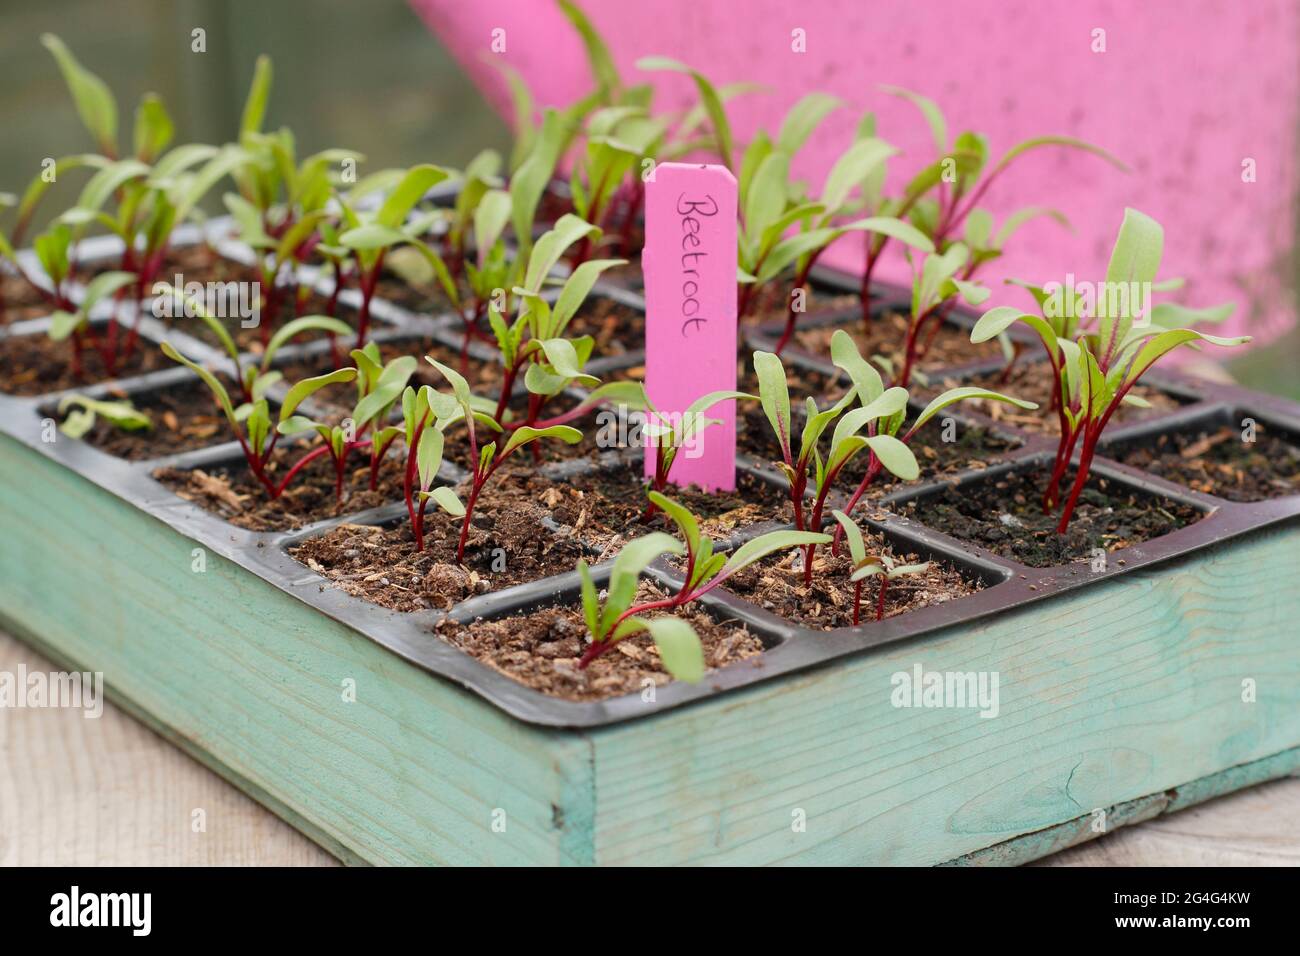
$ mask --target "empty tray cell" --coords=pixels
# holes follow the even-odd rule
[[[1157,429],[1103,447],[1103,453],[1110,458],[1196,491],[1235,502],[1256,502],[1300,493],[1300,435],[1247,411],[1238,409],[1219,413],[1191,425],[1170,429]]]
[[[1198,521],[1206,513],[1194,504],[1141,490],[1125,480],[1109,475],[1095,463],[1065,534],[1058,534],[1059,508],[1045,512],[1041,501],[1050,473],[1050,461],[1045,458],[977,473],[891,501],[889,507],[929,528],[1030,567],[1052,567],[1090,559],[1098,547],[1110,552],[1155,539]],[[1069,469],[1061,487],[1062,498],[1069,495],[1075,470]]]
[[[91,322],[90,334],[84,338],[80,354],[81,368],[79,374],[74,366],[75,347],[72,338],[56,341],[42,330],[15,335],[0,331],[0,392],[21,396],[35,396],[86,387],[107,381],[132,377],[173,366],[154,342],[141,335],[127,354],[125,344],[129,336],[129,322],[118,327],[116,334],[119,346],[111,370],[99,347],[112,334],[105,320]]]

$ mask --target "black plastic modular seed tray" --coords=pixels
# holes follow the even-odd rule
[[[1093,572],[1086,562],[1051,568],[1030,568],[949,537],[896,513],[900,507],[954,485],[959,488],[1050,459],[1055,442],[966,410],[952,415],[957,421],[1021,443],[998,464],[895,490],[871,502],[863,520],[902,550],[953,564],[985,587],[970,596],[854,627],[822,632],[798,626],[719,588],[703,602],[713,615],[743,623],[764,642],[766,653],[712,672],[698,685],[673,682],[659,689],[652,705],[635,695],[594,702],[577,702],[549,697],[513,681],[439,639],[434,630],[442,611],[394,612],[343,593],[289,555],[288,547],[343,523],[380,523],[402,519],[402,503],[327,520],[287,533],[247,532],[174,495],[150,476],[158,466],[197,467],[238,458],[238,446],[232,442],[163,459],[128,463],[76,441],[41,442],[41,422],[59,395],[20,399],[0,395],[0,419],[6,432],[276,586],[430,672],[467,687],[521,720],[552,726],[592,727],[636,718],[896,642],[963,625],[1160,563],[1296,518],[1300,511],[1300,495],[1253,503],[1235,503],[1194,492],[1099,456],[1093,471],[1120,486],[1187,504],[1205,517],[1162,538],[1112,552],[1105,571]],[[1250,417],[1285,435],[1300,435],[1300,407],[1275,398],[1162,372],[1143,381],[1179,395],[1185,403],[1174,412],[1111,428],[1106,441],[1115,445],[1163,430]],[[578,579],[570,573],[475,597],[448,612],[458,620],[507,615],[576,597]],[[377,300],[372,312],[386,326],[379,336],[428,336],[456,346],[460,337],[455,316],[416,316]],[[174,369],[82,390],[134,393],[187,380],[188,370]],[[185,343],[192,357],[221,368],[227,359],[199,341]],[[635,307],[643,305],[636,293],[601,283],[592,294],[610,296]],[[667,587],[678,584],[677,573],[662,560],[646,573]],[[174,335],[151,317],[141,324],[142,335],[154,342]],[[320,342],[284,350],[280,362],[318,353],[328,345]],[[251,251],[218,239],[217,250],[236,261],[251,261]],[[771,469],[746,458],[739,463],[767,482],[783,483]],[[998,367],[996,362],[936,373],[936,377],[960,377]],[[836,374],[826,363],[794,353],[786,361]],[[464,477],[460,469],[446,461],[439,479],[450,483]],[[638,364],[643,357],[631,350],[604,369]],[[852,278],[822,271],[818,280],[851,287]],[[764,345],[772,329],[756,329],[747,335],[749,345]],[[7,335],[42,331],[41,319],[7,331]],[[729,545],[771,528],[765,523],[744,529]],[[847,315],[808,315],[807,322],[843,321]],[[328,292],[329,276],[310,276],[320,291]],[[608,468],[606,456],[586,464],[566,467]],[[883,289],[884,304],[902,292]],[[608,574],[608,562],[597,568],[598,577]],[[962,313],[956,321],[969,324],[973,316]],[[111,243],[96,251],[110,256]]]

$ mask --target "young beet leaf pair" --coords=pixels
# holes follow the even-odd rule
[[[578,241],[600,235],[600,231],[575,215],[566,214],[532,246],[520,284],[512,290],[519,309],[509,325],[496,305],[489,305],[488,316],[504,371],[503,382],[493,418],[499,427],[510,432],[520,427],[541,428],[573,422],[602,402],[612,401],[639,406],[640,387],[630,382],[601,383],[583,370],[594,349],[594,340],[589,334],[571,339],[564,335],[600,275],[611,266],[623,264],[623,260],[589,260],[578,266],[562,283],[553,304],[543,292],[551,274],[566,250]],[[593,389],[578,406],[544,421],[540,417],[548,404],[575,382]],[[508,404],[521,374],[529,396],[525,416],[512,420]]]
[[[493,440],[479,447],[479,425],[496,434],[504,430],[484,407],[486,403],[472,394],[467,381],[457,372],[430,357],[425,357],[449,382],[451,394],[439,392],[427,386],[418,392],[408,389],[403,397],[404,422],[408,448],[406,480],[406,501],[417,548],[423,550],[425,507],[430,500],[453,516],[463,518],[456,551],[456,562],[464,564],[464,556],[475,508],[484,489],[503,464],[520,448],[542,440],[554,439],[571,444],[581,441],[582,433],[568,425],[555,425],[539,428],[523,425],[511,430],[503,440]],[[432,486],[442,459],[445,431],[451,424],[465,424],[468,440],[467,469],[470,473],[468,496],[463,504],[451,488]]]
[[[648,444],[654,448],[655,471],[650,483],[650,490],[662,493],[666,488],[672,468],[681,449],[712,425],[723,424],[721,419],[705,417],[707,413],[722,402],[733,400],[753,400],[757,397],[748,393],[726,390],[709,393],[697,399],[688,406],[676,422],[654,407],[644,386],[640,384],[640,406],[647,416],[643,431]],[[651,499],[640,520],[645,524],[659,511],[658,506]]]
[[[885,86],[883,91],[911,102],[923,113],[936,147],[936,159],[913,176],[900,196],[886,198],[881,191],[882,181],[879,177],[863,187],[868,212],[907,220],[932,240],[935,251],[941,253],[964,231],[967,245],[975,252],[965,265],[967,281],[980,264],[998,256],[1013,232],[1030,219],[1045,215],[1064,221],[1064,217],[1050,209],[1031,207],[1014,212],[995,233],[990,215],[978,205],[994,182],[1021,156],[1046,146],[1059,146],[1098,155],[1122,171],[1126,166],[1104,149],[1066,135],[1033,137],[1016,144],[990,166],[987,138],[969,130],[950,139],[948,120],[934,101],[902,88]],[[867,236],[861,293],[863,324],[869,324],[872,275],[890,238],[888,233]],[[874,135],[874,119],[868,117],[860,133]]]
[[[868,552],[860,529],[844,512],[836,510],[831,513],[839,525],[838,534],[842,533],[846,540],[853,569],[850,579],[854,586],[854,607],[852,621],[854,627],[860,623],[862,589],[867,580],[875,578],[877,582],[876,620],[881,621],[884,615],[888,583],[900,578],[923,573],[929,568],[929,562],[909,565],[900,565],[889,555],[883,552],[873,555]]]
[[[592,641],[578,665],[584,668],[626,637],[647,629],[659,648],[665,668],[677,678],[695,682],[704,674],[703,656],[697,634],[688,622],[670,616],[644,617],[648,612],[678,609],[712,591],[741,570],[778,551],[829,542],[829,535],[787,530],[771,532],[744,543],[731,554],[715,553],[715,542],[701,533],[697,519],[686,507],[654,490],[648,493],[652,503],[675,522],[684,544],[666,533],[655,532],[629,542],[615,559],[603,604],[586,563],[580,561],[577,568],[582,579],[582,602],[587,625]],[[637,605],[635,601],[640,577],[649,564],[666,553],[685,557],[685,569],[679,589],[669,597]]]
[[[138,431],[152,429],[153,423],[149,416],[141,410],[136,409],[129,400],[96,400],[80,394],[70,394],[59,400],[58,413],[66,416],[58,429],[70,438],[79,439],[88,433],[101,418],[122,431]]]
[[[401,356],[382,366],[378,347],[372,343],[351,353],[355,365],[299,381],[288,387],[273,424],[267,391],[282,378],[280,372],[267,369],[267,364],[281,344],[309,327],[333,330],[337,321],[324,316],[304,318],[288,324],[275,335],[260,369],[251,367],[239,377],[246,399],[236,407],[222,381],[210,370],[180,354],[170,342],[162,343],[163,354],[194,371],[206,384],[237,438],[251,473],[272,499],[278,498],[307,465],[327,454],[334,465],[336,497],[342,499],[347,463],[353,450],[370,447],[370,488],[376,488],[379,468],[392,443],[402,434],[400,429],[383,425],[416,367],[416,359]],[[357,384],[357,399],[351,415],[338,424],[320,422],[297,413],[303,402],[322,388],[354,380]],[[300,457],[277,482],[268,469],[280,438],[315,431],[322,441]],[[207,319],[219,328],[219,321]]]
[[[832,165],[817,200],[805,197],[802,184],[791,181],[790,169],[796,155],[823,119],[842,104],[826,94],[812,93],[800,100],[788,113],[775,141],[761,130],[745,150],[738,179],[741,225],[738,240],[738,316],[748,315],[763,292],[784,275],[793,272],[786,326],[775,350],[780,355],[793,334],[811,270],[830,243],[851,231],[894,237],[922,251],[933,251],[932,241],[912,225],[893,216],[877,215],[846,221],[864,203],[858,192],[896,149],[874,136],[858,138]]]
[[[838,402],[822,410],[812,398],[807,399],[798,445],[794,444],[794,426],[785,371],[777,355],[760,351],[754,353],[754,366],[759,381],[761,402],[783,456],[778,465],[788,481],[796,529],[814,531],[821,529],[826,501],[843,469],[864,450],[870,454],[866,474],[844,511],[850,513],[881,468],[906,481],[919,477],[919,467],[908,445],[915,433],[941,410],[962,400],[978,398],[1009,403],[1022,408],[1037,408],[1036,404],[984,389],[966,386],[948,390],[931,401],[901,438],[897,437],[904,421],[909,398],[907,390],[897,385],[886,389],[878,371],[860,355],[849,333],[839,329],[832,338],[832,359],[854,385]],[[816,546],[810,545],[805,549],[804,582],[812,581]],[[807,496],[810,478],[813,483],[814,497],[809,510]],[[829,444],[823,448],[823,439],[833,423]]]
[[[301,468],[294,466],[278,484],[267,470],[282,432],[278,427],[292,420],[297,407],[312,394],[329,385],[353,380],[358,372],[355,368],[338,369],[326,375],[306,379],[295,384],[289,391],[280,406],[278,422],[272,423],[270,404],[264,393],[275,380],[265,375],[257,379],[248,400],[235,407],[224,384],[209,370],[180,354],[169,341],[163,341],[161,348],[165,355],[195,372],[208,387],[236,437],[251,473],[272,500],[279,497]],[[337,451],[331,447],[331,455]]]
[[[84,125],[94,138],[101,152],[57,159],[52,178],[46,169],[32,181],[20,202],[11,241],[0,241],[0,255],[13,260],[21,275],[27,275],[12,253],[48,188],[63,173],[82,168],[94,171],[73,206],[58,216],[33,244],[53,289],[32,282],[32,287],[54,307],[60,318],[53,331],[57,339],[70,339],[73,345],[72,368],[79,376],[84,345],[94,345],[108,374],[114,375],[121,363],[134,353],[138,341],[139,303],[159,273],[175,226],[199,216],[198,204],[210,189],[245,160],[239,147],[220,148],[205,144],[186,144],[168,150],[175,128],[163,104],[153,93],[144,96],[135,114],[132,156],[118,158],[117,103],[104,81],[83,67],[57,37],[47,34],[41,38],[60,68]],[[122,241],[120,269],[93,277],[80,309],[72,306],[64,291],[76,245],[90,226],[99,226]],[[136,318],[123,335],[116,309],[97,333],[87,319],[94,302],[111,295],[120,300],[129,290]]]
[[[1053,377],[1054,402],[1061,432],[1053,468],[1042,502],[1047,513],[1060,503],[1060,486],[1077,446],[1081,452],[1074,482],[1062,508],[1058,532],[1065,533],[1088,476],[1099,439],[1111,417],[1122,403],[1147,404],[1129,391],[1158,360],[1183,345],[1194,347],[1202,341],[1221,346],[1235,346],[1250,341],[1250,336],[1225,338],[1175,326],[1180,322],[1221,321],[1231,313],[1231,306],[1198,311],[1166,303],[1151,305],[1150,292],[1179,285],[1155,280],[1163,253],[1163,229],[1155,220],[1136,210],[1126,209],[1100,293],[1094,297],[1090,327],[1083,331],[1074,310],[1088,311],[1088,304],[1080,300],[1063,301],[1064,288],[1049,291],[1030,286],[1045,314],[1035,316],[1010,307],[997,307],[983,314],[970,334],[973,342],[987,341],[1017,322],[1027,325],[1040,337],[1048,357],[1047,373]]]

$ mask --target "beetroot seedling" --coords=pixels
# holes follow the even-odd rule
[[[901,565],[890,555],[882,551],[876,555],[869,554],[860,529],[844,512],[835,509],[832,513],[846,540],[853,570],[849,579],[854,585],[854,605],[852,621],[854,627],[860,623],[861,596],[864,583],[873,578],[877,580],[876,621],[883,621],[888,583],[899,578],[923,573],[929,569],[929,562]]]
[[[710,426],[724,423],[721,419],[705,418],[706,413],[722,402],[734,400],[756,399],[752,394],[736,391],[717,391],[704,395],[690,404],[675,423],[652,405],[645,387],[641,385],[641,401],[647,417],[643,432],[655,450],[655,472],[650,483],[650,490],[662,493],[666,488],[673,465],[681,448]],[[648,522],[659,509],[651,501],[639,520],[643,523]]]
[[[738,318],[749,314],[763,291],[788,273],[793,275],[785,329],[775,350],[780,355],[793,333],[811,270],[830,243],[850,232],[885,233],[927,252],[934,248],[929,239],[910,224],[891,216],[871,216],[846,223],[845,218],[861,204],[853,193],[895,151],[887,142],[873,138],[858,140],[835,161],[827,176],[818,200],[804,198],[802,185],[790,182],[790,168],[797,153],[823,117],[839,104],[835,99],[816,92],[805,97],[789,111],[775,143],[761,130],[745,151],[738,180],[741,221],[738,237]]]
[[[884,92],[906,99],[921,111],[929,127],[935,146],[937,159],[914,175],[900,196],[886,199],[880,194],[878,180],[869,190],[876,213],[908,220],[931,239],[937,252],[945,252],[956,236],[961,235],[990,187],[1023,155],[1044,147],[1055,146],[1084,152],[1100,157],[1124,172],[1128,167],[1106,150],[1073,137],[1051,135],[1029,138],[1012,147],[990,166],[987,140],[983,135],[966,130],[950,140],[948,122],[935,101],[899,87],[882,87]],[[872,277],[890,236],[868,236],[860,291],[863,325],[869,327]],[[1019,224],[1037,215],[1056,214],[1040,209],[1028,209],[1012,214],[1000,235],[1004,243]],[[864,122],[864,130],[874,135],[874,119]]]
[[[208,387],[237,440],[251,473],[272,499],[279,497],[300,469],[292,468],[278,484],[268,473],[267,468],[282,432],[279,427],[294,419],[294,413],[304,400],[322,388],[335,384],[355,380],[357,368],[339,369],[324,375],[302,380],[290,388],[280,406],[278,422],[273,428],[269,404],[264,392],[276,380],[263,375],[254,381],[250,400],[235,407],[224,385],[211,371],[181,355],[169,341],[164,341],[160,347],[165,355],[195,372]],[[336,457],[346,451],[349,445],[345,435],[343,447],[335,448],[330,437],[329,454]],[[307,454],[319,455],[319,451]]]
[[[894,437],[905,446],[909,446],[919,431],[943,409],[966,400],[984,400],[1000,402],[1028,410],[1037,409],[1036,403],[975,386],[960,386],[946,391],[932,399],[916,417],[906,431],[902,430],[906,417],[906,401],[894,413],[877,419],[873,426],[879,436]],[[887,392],[879,373],[860,353],[851,336],[843,330],[837,330],[832,337],[831,348],[832,362],[848,376],[853,385],[850,394],[857,396],[862,404],[868,406],[877,402]],[[870,486],[883,470],[896,471],[881,460],[874,449],[870,449],[866,471],[843,510],[850,515]],[[836,529],[835,544],[837,548],[842,537],[842,530]]]
[[[1061,432],[1054,464],[1043,498],[1045,513],[1060,504],[1060,485],[1078,446],[1079,460],[1072,488],[1062,506],[1058,532],[1065,534],[1080,495],[1087,482],[1096,447],[1106,425],[1121,404],[1147,404],[1129,391],[1156,362],[1182,345],[1194,347],[1201,341],[1226,347],[1247,343],[1251,336],[1221,337],[1174,325],[1190,321],[1221,321],[1232,312],[1230,305],[1196,312],[1170,303],[1151,304],[1150,292],[1171,286],[1155,282],[1163,252],[1163,229],[1157,221],[1132,208],[1126,209],[1101,289],[1091,304],[1072,298],[1068,303],[1062,300],[1063,288],[1044,295],[1041,305],[1055,316],[1070,307],[1092,312],[1085,329],[1078,323],[1066,324],[1009,307],[998,307],[984,313],[971,332],[972,342],[987,341],[1018,321],[1030,327],[1040,338],[1048,355],[1048,372],[1059,395],[1056,405]],[[1075,333],[1074,341],[1057,334],[1067,327]]]
[[[464,506],[464,516],[457,546],[457,562],[463,564],[465,549],[476,505],[484,488],[505,462],[520,448],[539,441],[553,439],[574,445],[582,439],[581,431],[566,425],[556,425],[540,428],[524,425],[512,430],[503,442],[490,441],[480,449],[478,442],[477,424],[499,432],[500,427],[493,418],[478,411],[467,381],[454,370],[426,355],[426,360],[438,370],[452,387],[452,395],[436,393],[425,400],[435,418],[454,418],[465,423],[469,441],[470,490]],[[417,546],[422,548],[422,532],[417,537]],[[417,443],[417,462],[420,447]]]
[[[627,543],[615,559],[602,603],[586,562],[580,560],[577,567],[582,583],[581,596],[584,615],[591,642],[579,666],[584,667],[621,639],[647,630],[656,643],[664,668],[675,678],[693,683],[702,678],[705,668],[702,648],[697,634],[690,624],[680,618],[668,615],[653,617],[638,616],[652,609],[649,605],[633,606],[642,573],[649,564],[663,554],[683,554],[683,545],[673,537],[661,532],[655,532]]]
[[[351,414],[339,424],[319,422],[303,416],[282,417],[276,431],[286,437],[314,430],[322,439],[321,446],[295,463],[282,481],[287,485],[298,472],[316,457],[327,453],[334,464],[336,497],[342,499],[347,460],[352,449],[370,445],[369,488],[377,488],[379,467],[394,441],[402,435],[402,429],[384,424],[418,364],[414,357],[400,356],[381,366],[378,347],[372,342],[365,347],[352,352],[356,372],[357,400]]]
[[[812,398],[808,398],[798,446],[793,444],[793,425],[787,381],[781,361],[775,354],[756,350],[752,359],[759,382],[762,405],[783,456],[776,464],[787,479],[796,530],[819,531],[827,498],[843,468],[866,448],[890,472],[908,481],[920,474],[914,455],[906,445],[879,425],[903,413],[908,399],[907,390],[897,387],[870,391],[859,408],[848,410],[860,391],[851,388],[836,404],[822,411]],[[816,545],[809,543],[804,552],[804,581],[811,584]],[[835,426],[827,456],[823,457],[820,440],[833,422]],[[814,498],[810,509],[806,500],[810,477],[814,484]]]
[[[794,530],[773,531],[746,542],[730,554],[715,552],[715,541],[701,533],[698,520],[686,507],[657,492],[647,493],[651,502],[675,522],[685,545],[668,535],[656,532],[630,542],[615,561],[618,578],[612,577],[604,606],[600,605],[584,562],[578,565],[583,578],[583,600],[589,630],[593,639],[578,666],[583,667],[611,649],[619,639],[644,628],[646,624],[627,626],[626,622],[649,611],[679,608],[702,597],[723,584],[736,573],[778,551],[817,545],[831,540],[830,535]],[[638,576],[650,562],[666,553],[685,555],[685,569],[682,583],[677,592],[663,599],[638,605],[633,604]],[[678,629],[672,640],[686,643],[685,634]]]
[[[449,296],[455,296],[455,285],[441,255],[424,241],[431,219],[427,217],[408,218],[415,206],[433,186],[447,178],[448,172],[438,167],[424,163],[403,171],[378,208],[372,211],[353,206],[358,190],[354,190],[348,200],[336,196],[343,214],[337,245],[351,254],[362,300],[358,315],[357,345],[364,345],[369,334],[371,304],[388,251],[405,246],[413,248],[429,262]]]

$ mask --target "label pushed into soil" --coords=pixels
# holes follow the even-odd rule
[[[662,163],[654,169],[654,178],[646,183],[646,234],[643,261],[647,310],[645,383],[650,399],[669,425],[678,426],[681,415],[693,401],[713,391],[736,390],[737,182],[729,170],[717,165]],[[735,401],[727,400],[705,411],[705,418],[721,420],[683,441],[669,476],[673,484],[683,487],[695,485],[708,490],[735,490]],[[655,456],[647,449],[646,476],[654,476]]]

